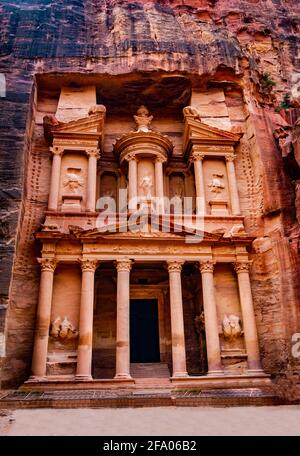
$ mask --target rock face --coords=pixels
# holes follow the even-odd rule
[[[43,135],[42,116],[56,112],[61,86],[97,85],[99,102],[110,107],[112,115],[122,115],[132,105],[142,104],[146,101],[161,110],[177,111],[190,103],[191,92],[195,104],[210,124],[224,128],[242,128],[244,136],[241,142],[237,167],[241,204],[247,231],[255,239],[251,252],[253,261],[251,279],[264,370],[276,377],[279,386],[285,382],[296,385],[300,374],[300,358],[292,354],[292,335],[300,332],[299,300],[300,296],[299,228],[300,212],[299,124],[294,127],[300,111],[296,101],[300,88],[299,46],[300,28],[300,9],[298,0],[174,0],[164,1],[140,0],[133,2],[118,0],[25,0],[21,3],[5,0],[0,7],[1,24],[0,73],[5,74],[6,92],[1,86],[1,147],[0,161],[1,197],[0,354],[2,358],[2,386],[7,387],[19,384],[29,376],[39,279],[39,269],[35,259],[39,253],[33,236],[43,221],[48,195],[48,182],[44,174],[50,175],[50,154]],[[285,140],[293,132],[293,139],[287,147],[274,132],[281,129]]]

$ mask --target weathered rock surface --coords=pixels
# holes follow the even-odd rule
[[[253,247],[252,282],[264,369],[270,373],[287,379],[299,379],[300,359],[291,355],[291,335],[300,331],[299,228],[300,210],[299,169],[294,148],[284,159],[272,132],[281,125],[294,124],[299,114],[298,108],[281,107],[286,94],[297,97],[300,84],[299,38],[300,34],[300,9],[298,0],[171,0],[167,1],[77,0],[25,0],[21,2],[3,0],[0,9],[0,72],[6,77],[6,96],[0,99],[1,109],[0,177],[1,183],[0,306],[0,334],[6,333],[5,362],[2,373],[3,386],[18,384],[29,375],[39,275],[35,258],[38,254],[33,235],[42,222],[47,200],[47,184],[40,179],[41,169],[50,169],[50,158],[41,127],[35,125],[37,110],[35,88],[42,74],[44,87],[56,80],[79,83],[85,78],[93,82],[103,75],[110,83],[109,75],[123,76],[133,96],[123,102],[128,104],[150,84],[136,83],[129,75],[178,74],[197,87],[226,86],[226,105],[233,125],[244,125],[246,133],[241,143],[241,157],[236,170],[245,176],[241,191],[247,231],[258,238]],[[104,91],[101,102],[109,102],[109,96]],[[51,106],[44,111],[50,113],[55,111]],[[184,96],[185,82],[180,93]],[[0,356],[5,353],[2,343]]]

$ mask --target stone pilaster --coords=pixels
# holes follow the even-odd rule
[[[173,377],[183,377],[187,376],[185,343],[183,311],[182,297],[181,274],[182,266],[183,262],[179,261],[168,261],[169,280],[170,292],[170,304],[171,322],[172,344]]]
[[[81,296],[80,310],[79,329],[79,338],[77,354],[77,363],[76,378],[80,380],[91,380],[92,378],[91,368],[92,364],[92,346],[93,324],[94,293],[94,277],[98,262],[90,259],[82,259],[81,262],[82,275]]]
[[[196,191],[196,207],[197,215],[204,216],[206,212],[205,195],[204,177],[203,172],[203,160],[205,156],[202,152],[198,152],[194,151],[192,154],[191,160],[194,164],[195,183]]]
[[[164,183],[163,168],[163,164],[166,160],[165,158],[161,157],[157,157],[155,161],[155,183],[156,195],[156,199],[158,202],[158,213],[163,214],[164,212]]]
[[[237,274],[240,300],[243,322],[243,326],[245,342],[247,352],[248,366],[249,373],[258,373],[262,372],[260,357],[258,338],[255,316],[253,304],[251,287],[249,273],[250,262],[246,261],[233,263]]]
[[[32,362],[32,377],[38,379],[46,376],[46,367],[48,348],[48,344],[50,323],[53,287],[54,272],[57,264],[55,259],[41,258],[37,260],[39,261],[41,268],[41,273],[38,304],[37,309],[37,314],[35,335]]]
[[[136,210],[137,206],[138,186],[137,165],[137,159],[135,155],[133,154],[128,154],[126,158],[128,162],[128,192],[129,210]]]
[[[238,191],[237,184],[234,161],[235,157],[235,154],[225,155],[226,162],[227,174],[229,189],[231,204],[231,208],[233,216],[234,215],[240,215],[240,207]]]
[[[49,196],[48,203],[48,209],[52,211],[58,211],[58,202],[60,182],[61,168],[61,162],[63,151],[63,147],[50,147],[53,156],[52,163],[51,176]]]
[[[88,158],[88,168],[87,185],[87,189],[86,210],[89,212],[95,212],[96,198],[97,176],[97,161],[100,157],[99,150],[97,149],[91,149],[86,151]]]
[[[203,300],[205,323],[205,330],[207,351],[208,367],[208,375],[223,375],[223,369],[221,359],[220,344],[218,327],[217,308],[216,302],[213,272],[214,268],[214,262],[210,260],[200,262],[199,268],[201,273],[202,279]]]
[[[115,379],[131,379],[130,372],[130,344],[129,321],[130,313],[130,280],[131,260],[117,260],[116,264],[117,272],[117,318],[116,351],[116,370]]]

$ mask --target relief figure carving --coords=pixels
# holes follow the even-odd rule
[[[215,173],[213,174],[212,175],[212,179],[208,186],[209,187],[211,192],[215,194],[214,198],[217,198],[219,194],[220,194],[224,191],[225,187],[223,180],[224,174]]]
[[[75,339],[77,338],[79,333],[78,332],[71,322],[70,322],[66,316],[65,316],[63,320],[58,316],[51,324],[50,331],[50,336],[53,338],[57,340],[66,341],[70,340]]]
[[[225,339],[226,339],[230,342],[232,342],[242,335],[243,333],[241,325],[241,321],[239,316],[231,314],[232,315],[225,315],[223,319],[222,326],[223,334]]]
[[[83,180],[81,176],[80,177],[81,169],[82,168],[68,168],[64,180],[63,185],[73,194],[78,194],[80,188],[83,187]]]
[[[142,104],[138,110],[136,115],[134,115],[134,119],[137,126],[137,132],[147,132],[151,131],[150,127],[151,121],[152,123],[153,116],[150,116],[149,113],[148,109],[144,106]]]

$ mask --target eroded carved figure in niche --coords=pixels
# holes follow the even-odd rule
[[[183,200],[184,196],[184,179],[182,176],[176,175],[174,176],[172,176],[170,180],[170,194],[171,198],[175,198],[181,201]]]
[[[224,338],[231,342],[235,340],[243,334],[240,317],[236,315],[230,314],[232,315],[225,315],[223,319],[222,326],[222,327]]]
[[[140,132],[147,132],[151,131],[150,126],[153,116],[150,116],[149,113],[148,109],[144,106],[142,105],[138,110],[136,115],[134,115],[134,119],[137,126],[137,131]]]
[[[152,198],[152,192],[153,186],[152,177],[149,175],[144,175],[141,180],[140,183],[140,188],[142,189],[143,195],[147,200]]]
[[[197,334],[199,335],[203,332],[205,331],[205,320],[204,311],[201,312],[201,313],[194,318],[194,323]]]
[[[114,199],[116,202],[117,192],[117,187],[116,180],[115,176],[111,175],[103,175],[101,179],[101,185],[100,183],[101,189],[101,197],[108,197]]]
[[[214,198],[216,198],[224,191],[225,187],[223,180],[224,176],[224,174],[223,174],[216,173],[212,174],[212,179],[208,186],[209,187],[211,192],[215,194]]]
[[[71,340],[77,338],[79,333],[78,332],[71,322],[70,322],[66,316],[65,316],[63,320],[58,316],[52,323],[50,329],[50,336],[55,339],[57,340],[66,341]]]
[[[68,168],[64,180],[63,184],[70,193],[74,194],[78,194],[81,187],[82,188],[83,186],[83,180],[81,176],[80,177],[81,172],[81,168]]]

